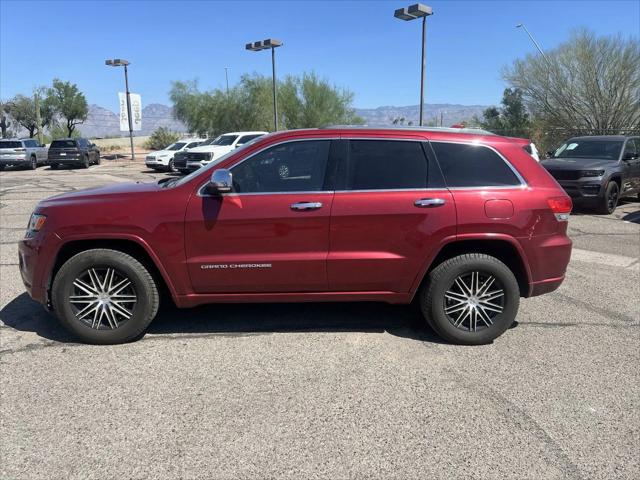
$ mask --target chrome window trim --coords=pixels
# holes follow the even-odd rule
[[[491,188],[509,188],[513,189],[527,187],[528,184],[519,172],[502,154],[493,147],[484,143],[477,143],[466,141],[436,140],[429,140],[429,144],[438,143],[459,144],[471,146],[475,146],[487,148],[491,150],[498,155],[514,174],[521,185],[495,185],[483,186],[455,187],[447,187],[450,189],[468,189]],[[438,161],[436,153],[436,161]]]
[[[348,136],[334,135],[323,137],[289,138],[269,145],[252,153],[229,168],[230,171],[237,166],[270,148],[288,143],[310,141],[361,140],[384,141],[405,141],[458,144],[488,148],[498,155],[514,174],[520,183],[519,185],[494,185],[459,187],[444,187],[417,189],[413,188],[405,189],[377,189],[355,190],[315,191],[277,192],[230,193],[217,195],[209,195],[201,193],[203,189],[210,181],[208,180],[198,188],[197,196],[202,197],[241,196],[270,195],[301,194],[309,195],[314,194],[343,193],[366,193],[383,192],[438,191],[447,190],[451,191],[462,190],[486,190],[490,189],[509,190],[525,189],[529,186],[522,176],[515,168],[501,153],[491,146],[484,143],[475,143],[471,141],[433,140],[422,137],[399,138]]]
[[[324,195],[329,194],[334,194],[334,191],[303,191],[281,192],[259,192],[237,193],[233,192],[229,193],[215,194],[211,195],[202,193],[202,191],[207,184],[204,184],[198,189],[197,196],[205,198],[210,197],[221,197],[225,196],[229,197],[248,196],[271,195],[307,195],[320,194]]]

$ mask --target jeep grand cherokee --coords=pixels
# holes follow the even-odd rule
[[[19,249],[20,272],[30,296],[54,312],[63,325],[84,341],[101,344],[124,342],[140,337],[156,315],[162,291],[180,308],[219,302],[380,301],[399,304],[418,303],[427,322],[447,341],[464,344],[480,344],[492,341],[510,327],[517,314],[520,298],[548,293],[562,284],[572,245],[566,233],[572,202],[552,177],[523,149],[521,140],[455,129],[379,129],[350,127],[279,132],[256,139],[187,176],[153,183],[114,185],[51,197],[37,205]]]

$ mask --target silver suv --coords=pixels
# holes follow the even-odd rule
[[[31,169],[36,169],[38,166],[46,163],[48,154],[48,150],[45,146],[40,144],[36,139],[2,139],[0,142],[0,170],[4,170],[5,166],[20,166]]]

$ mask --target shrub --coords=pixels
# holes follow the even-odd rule
[[[165,148],[171,144],[176,142],[180,138],[180,134],[171,131],[165,127],[160,127],[154,131],[148,140],[144,144],[145,148],[153,150],[161,150]]]

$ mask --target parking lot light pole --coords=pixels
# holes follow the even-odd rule
[[[135,154],[133,140],[133,133],[132,114],[131,109],[130,94],[128,82],[128,72],[127,67],[130,63],[129,61],[122,59],[109,59],[105,61],[105,65],[116,67],[123,66],[124,68],[125,81],[126,99],[128,118],[128,122],[130,142],[131,154],[132,161],[135,161]]]
[[[274,116],[274,131],[278,131],[278,121],[276,85],[275,56],[275,48],[282,46],[282,41],[274,39],[266,39],[266,40],[249,43],[245,45],[246,50],[254,51],[258,51],[267,49],[271,49],[272,65],[272,86],[273,94]]]
[[[516,25],[516,28],[522,28],[526,33],[539,52],[543,57],[547,63],[549,62],[548,58],[540,46],[523,23],[521,23]]]
[[[423,4],[418,3],[405,8],[396,9],[393,17],[406,21],[422,18],[422,23],[421,70],[420,93],[419,125],[423,127],[424,94],[424,83],[426,63],[425,57],[426,43],[426,18],[434,13],[433,12],[432,8]]]

